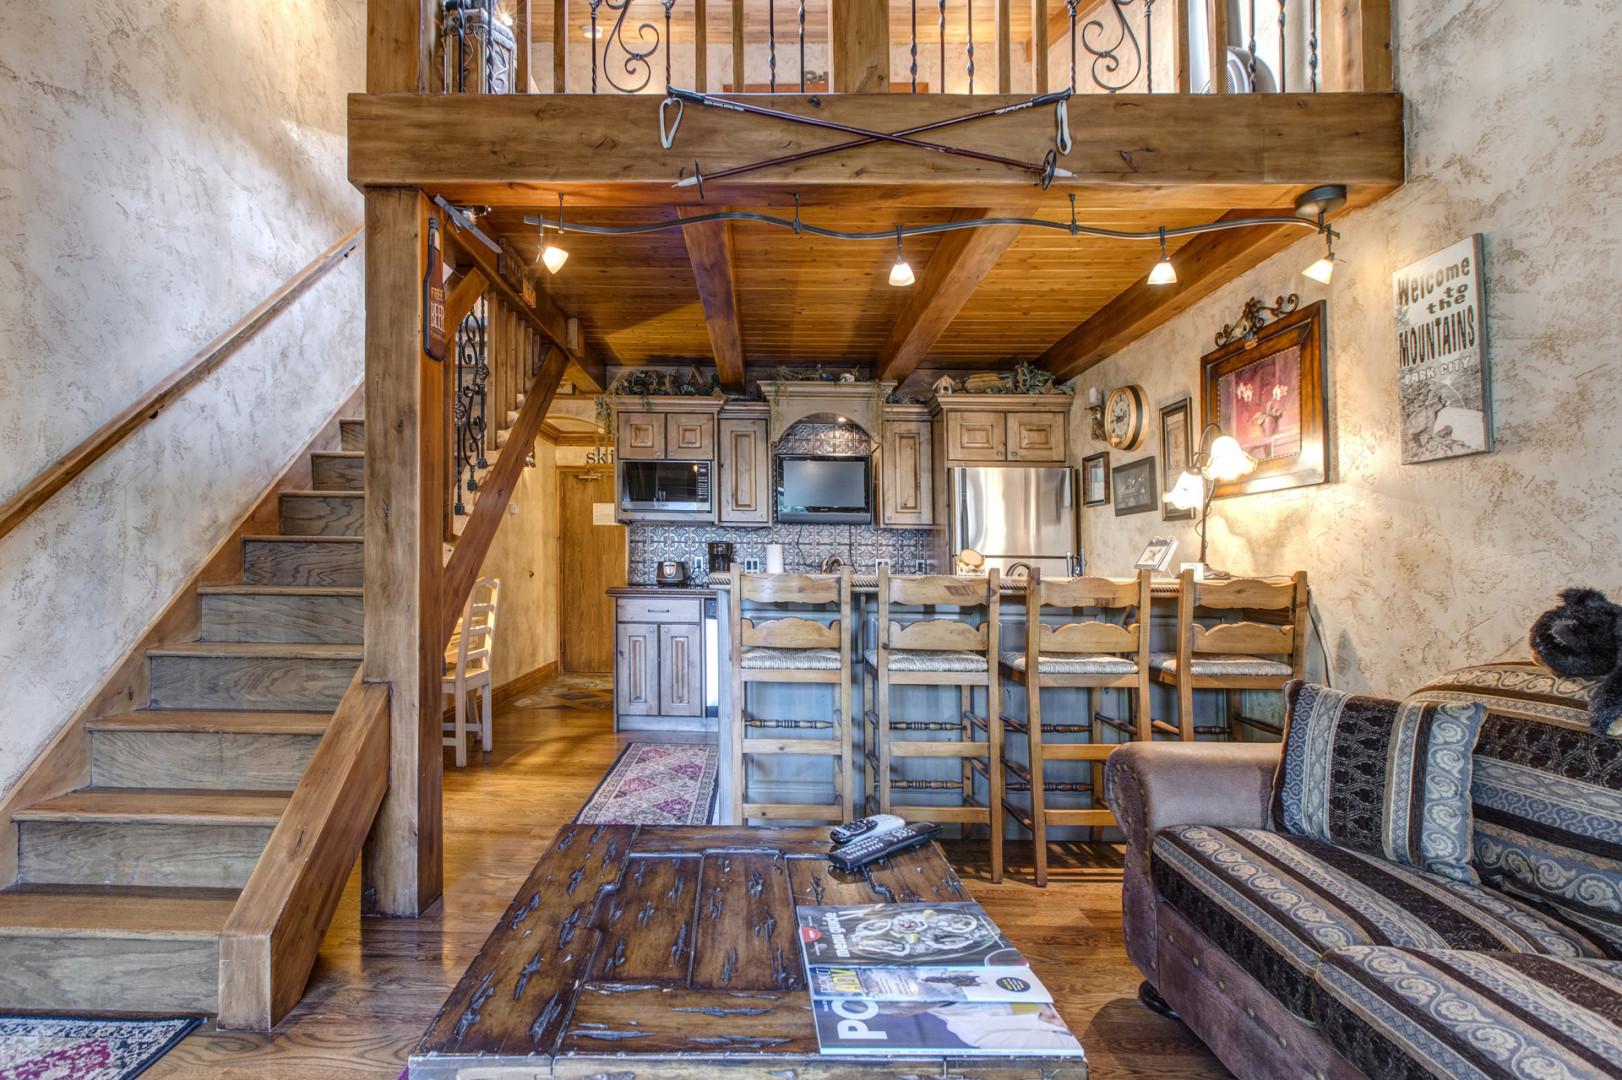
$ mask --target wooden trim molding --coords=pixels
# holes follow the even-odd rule
[[[355,250],[362,230],[358,225],[295,274],[197,354],[42,471],[20,491],[0,505],[0,538],[11,532],[65,486],[207,376],[281,312]]]

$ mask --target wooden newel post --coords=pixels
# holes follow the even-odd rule
[[[441,611],[441,536],[448,490],[443,367],[422,351],[422,302],[429,203],[413,188],[370,188],[365,193],[366,282],[365,411],[366,415],[364,588],[365,594],[363,679],[390,684],[388,789],[363,852],[363,913],[379,915],[419,916],[442,892]]]
[[[830,5],[830,90],[835,93],[888,93],[890,88],[890,59],[889,8],[887,0],[841,0]]]

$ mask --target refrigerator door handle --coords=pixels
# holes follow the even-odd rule
[[[1074,504],[1073,499],[1073,470],[1067,466],[1064,471],[1063,488],[1063,505],[1067,508],[1073,508]]]

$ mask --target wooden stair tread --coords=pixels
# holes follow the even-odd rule
[[[285,490],[279,493],[282,498],[295,497],[311,497],[332,498],[337,497],[359,499],[365,499],[365,491],[346,489],[313,489],[295,489]]]
[[[228,889],[38,885],[21,885],[0,892],[0,937],[33,936],[47,930],[54,936],[79,938],[136,936],[188,940],[217,939],[238,899],[238,890]]]
[[[12,815],[18,822],[112,822],[152,824],[273,825],[279,820],[290,799],[291,792],[241,792],[184,789],[84,788],[20,809]]]
[[[187,657],[280,658],[326,660],[362,660],[363,648],[359,643],[270,643],[248,642],[189,642],[151,648],[146,651],[147,657]]]
[[[86,726],[92,731],[181,732],[268,735],[323,735],[330,721],[330,715],[323,712],[303,711],[217,710],[179,710],[149,709],[126,712],[90,720]]]
[[[197,595],[238,595],[348,597],[360,597],[363,589],[356,587],[238,584],[198,586]]]
[[[360,536],[314,534],[247,534],[243,536],[244,542],[263,543],[283,542],[288,543],[339,543],[360,545],[365,539]],[[346,494],[363,494],[358,491]]]
[[[310,456],[315,457],[349,459],[360,459],[365,457],[365,451],[343,450],[324,450],[322,451],[312,451]]]

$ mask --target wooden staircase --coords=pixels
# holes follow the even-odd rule
[[[362,656],[363,421],[343,420],[340,450],[311,452],[311,489],[280,492],[280,533],[242,538],[240,582],[197,587],[196,638],[146,650],[146,706],[89,720],[90,785],[20,808],[11,815],[18,834],[17,884],[0,892],[0,1009],[134,1012],[219,1010],[222,939],[239,899],[357,672]]]

